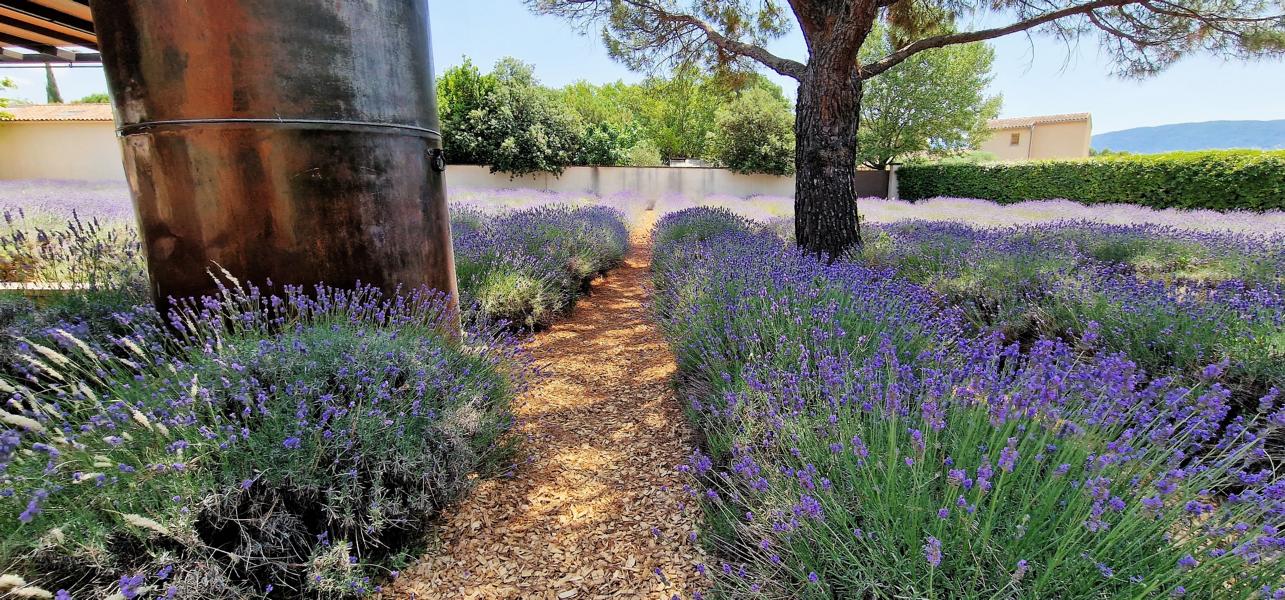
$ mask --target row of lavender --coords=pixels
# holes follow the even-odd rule
[[[961,309],[972,331],[1002,330],[1008,339],[1023,341],[1042,337],[1093,338],[1098,349],[1122,353],[1153,375],[1172,375],[1192,381],[1209,364],[1219,364],[1221,382],[1232,391],[1239,406],[1252,404],[1274,387],[1285,389],[1285,235],[1196,232],[1150,225],[1112,226],[1078,222],[980,229],[959,224],[910,222],[874,226],[859,259],[873,267],[890,269],[899,276],[933,289]]]
[[[585,203],[579,205],[535,203],[526,208],[508,208],[485,197],[471,196],[451,209],[462,304],[470,317],[487,322],[505,321],[522,328],[540,328],[572,304],[586,282],[621,261],[628,242],[625,213],[619,209]],[[0,327],[19,335],[32,335],[58,324],[89,337],[114,334],[111,315],[146,300],[146,272],[137,231],[130,221],[112,213],[83,218],[76,207],[57,213],[58,206],[30,208],[14,207],[0,209],[0,283],[29,283],[79,286],[81,293],[61,296],[39,308],[15,294],[0,297]],[[3,340],[0,351],[12,346]]]
[[[724,211],[698,208],[669,215],[654,236],[658,315],[675,348],[694,420],[706,444],[688,463],[693,495],[706,516],[702,536],[721,562],[702,566],[724,598],[921,597],[925,598],[1274,597],[1284,596],[1285,484],[1270,467],[1285,419],[1277,389],[1269,387],[1247,407],[1233,402],[1246,375],[1228,376],[1258,353],[1273,352],[1279,365],[1281,330],[1278,272],[1242,270],[1240,258],[1231,259],[1232,276],[1204,278],[1144,259],[1152,244],[1203,242],[1218,255],[1270,258],[1280,246],[1227,243],[1170,232],[1054,227],[1024,232],[1040,239],[1019,240],[1015,231],[984,232],[912,223],[885,228],[867,247],[866,255],[828,264],[800,252],[769,229]],[[1132,319],[1148,320],[1145,310],[1113,295],[1124,280],[1142,288],[1130,298],[1187,302],[1166,315],[1196,308],[1253,322],[1255,351],[1238,354],[1205,339],[1187,362],[1165,359],[1143,369],[1118,338]],[[1050,260],[1053,245],[1072,255],[1077,264],[1029,268],[1047,281],[1084,279],[1102,297],[1074,308],[1082,327],[1005,328],[1012,314],[951,288],[953,284],[1005,303],[1011,291],[1023,302],[1026,262]],[[1113,232],[1145,248],[1121,260],[1115,250],[1094,252],[1099,235]],[[1160,321],[1149,331],[1154,344],[1188,334]],[[1150,353],[1164,354],[1145,342],[1145,327],[1130,333]]]
[[[22,597],[343,598],[366,596],[413,556],[436,514],[481,476],[503,472],[514,462],[509,407],[531,371],[508,325],[537,327],[572,303],[587,279],[618,263],[628,241],[622,212],[604,207],[547,206],[513,211],[454,210],[456,249],[467,324],[462,340],[443,334],[449,319],[442,296],[425,291],[394,299],[371,289],[259,289],[223,275],[220,292],[162,317],[143,302],[143,268],[134,229],[106,216],[66,221],[32,210],[11,210],[1,256],[15,279],[82,283],[87,288],[35,304],[17,295],[0,298],[8,332],[0,384],[0,590]]]

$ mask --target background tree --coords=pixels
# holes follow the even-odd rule
[[[665,158],[698,158],[704,155],[707,136],[713,130],[715,113],[731,92],[722,82],[691,64],[677,65],[671,77],[649,76],[641,86],[641,101],[638,107],[638,114],[645,136],[652,140]]]
[[[446,72],[439,83],[439,99],[444,141],[449,156],[453,161],[489,165],[492,172],[506,172],[516,176],[536,172],[561,173],[564,167],[572,163],[582,146],[582,126],[574,112],[557,100],[551,91],[540,86],[534,76],[532,67],[515,59],[506,58],[499,61],[491,73],[483,75],[469,61]]]
[[[629,166],[642,167],[655,167],[663,165],[663,158],[659,150],[651,140],[643,137],[628,150],[625,164]]]
[[[46,80],[46,101],[50,104],[61,104],[63,101],[51,64],[46,62],[44,65]]]
[[[76,101],[78,103],[110,103],[110,98],[108,94],[103,92],[93,93],[85,96]]]
[[[752,60],[799,82],[796,110],[796,233],[799,244],[813,252],[836,256],[860,242],[855,189],[856,148],[862,83],[923,51],[1030,31],[1044,31],[1069,42],[1093,33],[1123,75],[1139,76],[1155,73],[1189,53],[1203,51],[1238,58],[1285,54],[1285,9],[1278,0],[787,0],[524,0],[536,12],[564,17],[585,30],[599,29],[611,55],[632,68],[642,69],[667,61],[676,64],[698,61],[717,66],[742,65]],[[791,30],[793,20],[802,31],[809,56],[803,61],[779,57],[766,49],[767,42]],[[892,29],[896,48],[880,58],[858,59],[860,48],[881,20]],[[946,27],[956,15],[968,15],[972,21],[1001,24],[971,31],[949,31]]]
[[[483,155],[485,145],[472,136],[471,121],[482,108],[484,100],[494,90],[496,83],[494,76],[484,74],[466,57],[461,65],[449,69],[440,76],[437,82],[438,106],[446,155],[451,162],[461,164],[488,164],[489,157]]]
[[[640,86],[618,82],[598,86],[581,80],[554,92],[558,100],[576,113],[584,127],[582,134],[582,146],[574,160],[575,165],[614,165],[651,166],[649,148],[654,150],[654,144],[649,143],[639,148],[647,138],[642,124],[636,116],[643,102],[643,92]],[[635,164],[641,159],[648,164]]]
[[[964,151],[982,142],[989,133],[987,121],[999,115],[1001,97],[987,97],[985,91],[992,79],[993,50],[982,42],[935,49],[919,53],[864,83],[857,148],[859,160],[869,167],[882,170],[898,160],[911,155],[939,156]],[[894,37],[885,28],[867,39],[860,54],[867,62],[895,51]]]
[[[715,163],[740,173],[759,173],[777,175],[788,175],[794,172],[794,140],[793,108],[784,97],[763,87],[753,87],[740,94],[735,100],[719,108],[715,117],[715,126],[709,137],[708,145],[709,156]]]
[[[0,95],[0,120],[9,120],[13,119],[13,115],[3,110],[4,108],[9,107],[10,99]],[[16,88],[15,82],[11,79],[7,77],[0,77],[0,94],[4,91]]]

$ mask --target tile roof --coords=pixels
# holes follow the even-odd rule
[[[110,104],[45,104],[39,105],[11,106],[0,110],[13,116],[13,121],[113,121],[113,116]]]
[[[1091,113],[1071,113],[1067,114],[1061,114],[1025,117],[994,119],[988,121],[988,126],[991,130],[1030,127],[1037,124],[1062,123],[1066,122],[1087,121],[1091,120]]]

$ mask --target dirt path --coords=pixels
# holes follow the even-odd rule
[[[624,264],[596,283],[567,319],[533,338],[527,346],[546,375],[515,407],[529,460],[512,478],[486,481],[446,516],[441,547],[401,576],[384,598],[467,599],[669,598],[693,588],[700,551],[688,537],[694,530],[694,513],[678,510],[685,496],[674,470],[692,451],[691,431],[668,383],[675,367],[670,350],[644,306],[650,254],[644,234],[636,234]],[[656,217],[649,211],[637,231],[647,232]]]

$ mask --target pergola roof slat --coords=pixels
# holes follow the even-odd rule
[[[73,17],[92,22],[92,12],[87,2],[79,2],[75,0],[31,0],[36,4],[67,14]]]
[[[101,63],[96,35],[88,2],[84,0],[0,0],[0,60],[3,64],[54,62]]]
[[[91,21],[67,13],[45,5],[30,1],[0,0],[0,7],[6,8],[29,15],[38,19],[80,31],[91,36],[95,35],[94,27]]]
[[[0,31],[0,45],[28,50],[44,57],[42,60],[53,62],[97,62],[101,60],[100,56],[97,52],[89,53],[82,53],[69,49],[61,48],[48,44],[33,42],[28,39],[2,31]],[[29,62],[33,59],[29,55],[22,57],[21,62]],[[7,52],[6,59],[10,56]]]
[[[96,40],[93,35],[83,33],[64,26],[50,23],[48,27],[40,23],[33,23],[31,17],[22,14],[0,6],[0,23],[47,38],[57,40],[63,44],[80,46],[93,49],[97,48]]]

